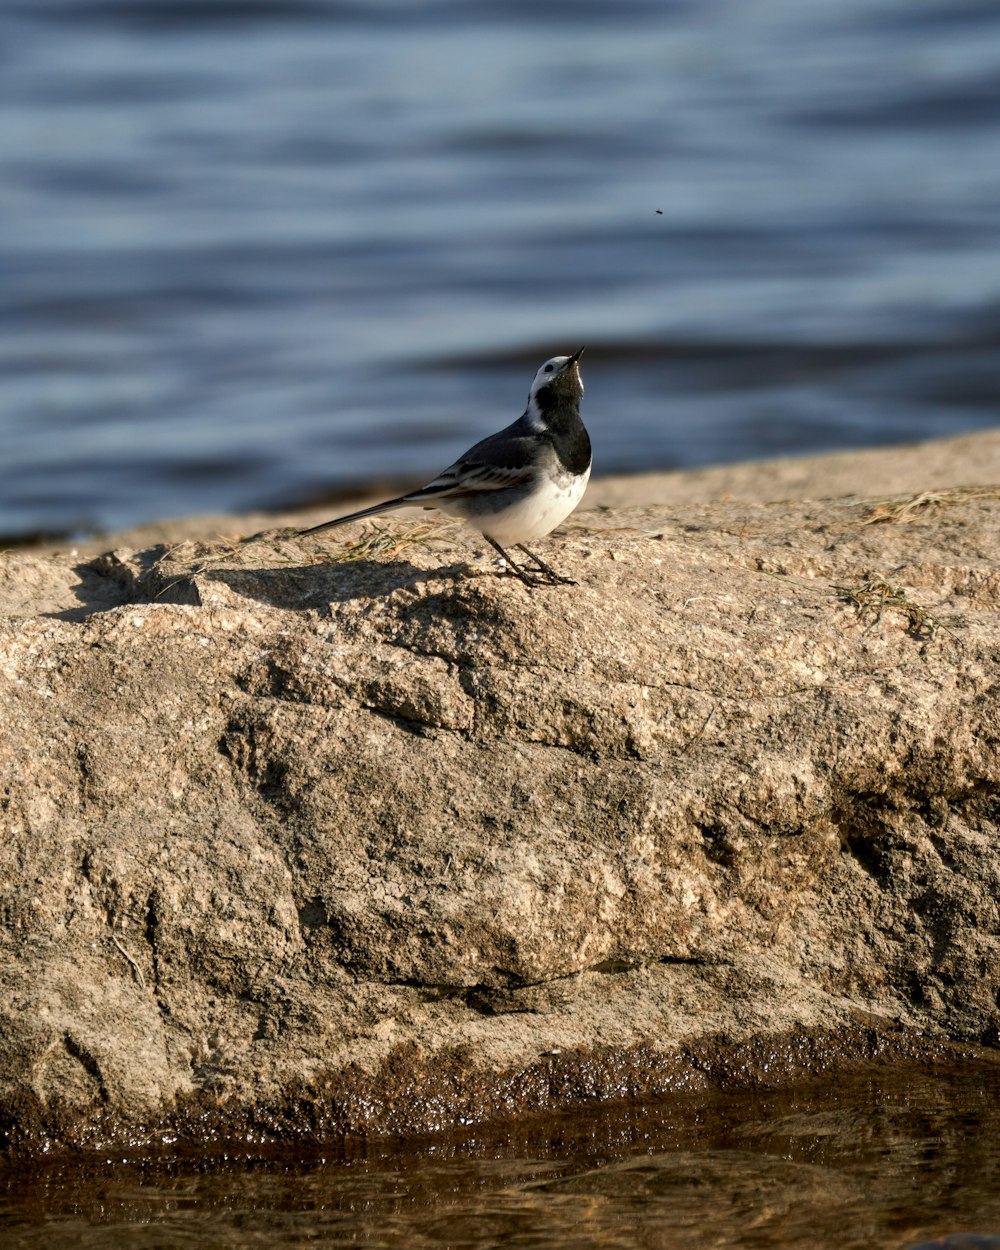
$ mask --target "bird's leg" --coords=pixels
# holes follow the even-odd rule
[[[573,579],[564,576],[557,573],[537,556],[522,544],[516,544],[520,550],[533,560],[538,569],[547,576],[554,582],[563,584],[574,585],[578,584]]]
[[[519,578],[527,587],[532,588],[540,584],[537,579],[516,563],[496,541],[484,534],[487,542],[497,551],[513,574]]]

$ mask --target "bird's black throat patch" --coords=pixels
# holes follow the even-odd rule
[[[537,411],[548,437],[562,467],[571,474],[578,475],[585,473],[591,464],[591,443],[586,429],[580,416],[578,402],[557,394],[547,388],[542,388],[535,396]]]

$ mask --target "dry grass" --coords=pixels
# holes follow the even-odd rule
[[[1000,498],[1000,487],[968,487],[937,491],[928,491],[878,501],[872,505],[861,519],[861,523],[866,525],[882,523],[903,522],[915,519],[920,514],[932,509],[937,509],[978,498]]]
[[[939,629],[950,631],[958,622],[937,617],[928,609],[910,600],[903,589],[876,575],[853,587],[835,586],[846,602],[854,606],[861,622],[867,621],[869,629],[880,623],[886,610],[896,611],[905,618],[907,633],[918,639],[932,639]]]
[[[382,558],[393,558],[409,548],[416,546],[431,551],[449,543],[443,521],[430,522],[420,522],[409,525],[382,525],[371,523],[360,538],[326,554],[318,562],[337,563]]]

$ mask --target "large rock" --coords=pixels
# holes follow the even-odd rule
[[[0,1127],[21,1146],[178,1134],[408,1131],[581,1099],[779,1073],[926,1041],[1000,1041],[999,614],[1000,492],[987,486],[879,508],[857,499],[785,504],[725,503],[580,512],[543,552],[580,585],[530,591],[492,567],[481,542],[450,526],[390,517],[376,542],[350,547],[366,529],[306,542],[279,530],[248,543],[194,542],[91,556],[6,552],[0,564],[0,703],[3,709],[0,981]]]

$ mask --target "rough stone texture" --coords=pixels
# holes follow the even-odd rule
[[[367,529],[307,542],[278,529],[247,544],[198,541],[101,553],[7,552],[0,558],[0,812],[0,1131],[21,1146],[180,1134],[411,1131],[569,1101],[796,1070],[924,1040],[1000,1043],[1000,713],[998,703],[1000,497],[972,443],[965,481],[986,484],[880,510],[857,498],[773,504],[747,501],[581,511],[540,551],[580,584],[532,591],[495,571],[478,541],[452,526],[388,522],[416,540],[376,557],[337,560]]]

